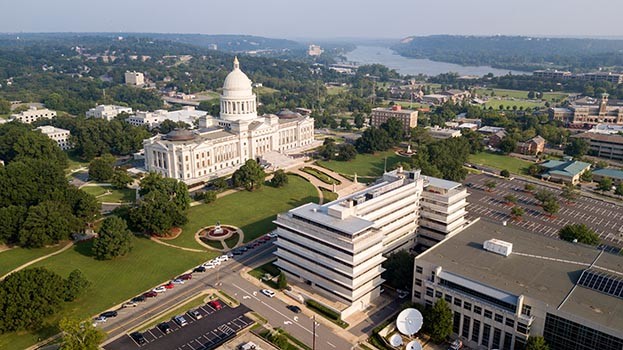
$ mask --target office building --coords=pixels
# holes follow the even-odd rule
[[[608,106],[608,94],[603,94],[601,99],[598,105],[584,104],[572,104],[567,108],[550,108],[549,113],[550,119],[561,121],[567,124],[584,125],[594,125],[602,123],[610,124],[623,125],[623,106]]]
[[[541,178],[552,181],[562,183],[575,185],[579,183],[581,175],[590,170],[591,164],[585,162],[570,160],[549,160],[539,164],[539,166],[545,168],[545,172],[541,174]]]
[[[432,127],[426,127],[427,132],[432,138],[439,139],[446,139],[454,137],[460,137],[461,135],[461,131],[456,129],[448,128],[440,128],[439,126],[436,126]]]
[[[595,156],[619,161],[623,161],[623,136],[618,134],[609,134],[590,132],[586,132],[584,133],[572,135],[571,137],[586,140],[589,144],[589,154]]]
[[[412,110],[402,109],[402,106],[398,105],[394,105],[389,108],[373,108],[371,112],[370,118],[371,122],[371,126],[378,127],[382,124],[386,122],[391,118],[395,118],[402,123],[404,132],[409,134],[411,129],[417,126],[418,111]]]
[[[308,55],[311,56],[320,56],[323,52],[323,51],[320,46],[312,44],[313,45],[309,45],[308,50]]]
[[[185,123],[191,129],[197,126],[200,118],[206,116],[207,112],[199,110],[196,110],[194,106],[184,106],[182,109],[174,111],[161,110],[157,110],[153,112],[139,111],[127,118],[128,123],[135,126],[145,126],[150,129],[157,128],[163,121],[167,120],[178,123],[179,122]]]
[[[132,112],[132,108],[128,107],[113,105],[99,105],[90,109],[85,113],[87,118],[95,118],[104,119],[110,121],[114,118],[121,113],[125,113],[131,116]]]
[[[413,302],[429,306],[442,299],[447,302],[453,312],[453,334],[462,338],[465,345],[475,349],[500,349],[505,350],[522,349],[530,336],[544,336],[551,350],[622,350],[623,343],[623,256],[603,252],[592,247],[567,242],[486,221],[480,220],[456,235],[450,237],[416,257],[414,263]]]
[[[46,108],[40,109],[31,106],[28,110],[15,114],[11,115],[10,119],[29,124],[40,119],[51,119],[57,115],[56,111],[50,110]]]
[[[143,86],[145,83],[144,73],[133,71],[126,71],[124,76],[125,78],[125,83],[126,85],[137,86]]]
[[[49,137],[51,139],[57,142],[58,146],[63,150],[67,150],[71,148],[71,143],[70,145],[69,139],[71,135],[70,131],[52,126],[40,126],[35,129],[38,130]]]
[[[381,285],[384,281],[381,277],[384,255],[398,250],[411,248],[415,240],[424,180],[418,171],[403,171],[399,170],[384,174],[380,182],[362,191],[323,205],[309,203],[278,215],[275,221],[277,228],[277,266],[288,275],[289,279],[309,284],[312,289],[332,300],[339,302],[342,306],[339,310],[343,318],[357,311],[365,310],[380,293]]]

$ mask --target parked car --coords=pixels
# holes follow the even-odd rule
[[[100,314],[100,317],[111,318],[117,317],[118,314],[117,311],[108,311]]]
[[[263,236],[260,238],[259,239],[265,242],[270,240],[272,238],[268,236]]]
[[[275,292],[272,291],[268,289],[263,289],[262,288],[261,293],[268,297],[273,298],[275,296]]]
[[[209,302],[208,301],[208,306],[209,305],[216,310],[219,310],[223,308],[223,307],[219,300],[213,300]]]
[[[448,348],[448,350],[458,350],[463,348],[463,344],[461,340],[457,339],[453,341]]]
[[[302,311],[298,306],[294,305],[288,305],[287,308],[291,311],[298,314],[299,313],[303,312]]]
[[[219,266],[221,263],[221,261],[216,258],[212,260],[211,259],[210,263],[215,266]]]
[[[203,317],[199,311],[195,309],[191,310],[190,309],[187,313],[188,315],[197,320],[201,319]]]
[[[178,278],[176,279],[175,279],[171,282],[174,284],[183,284],[186,282],[183,280]]]
[[[228,258],[233,258],[234,256],[233,252],[231,251],[226,254]]]
[[[206,271],[206,267],[202,266],[199,266],[197,267],[192,271],[196,273],[201,273]]]
[[[146,298],[150,298],[157,297],[158,293],[152,290],[152,291],[147,292],[142,295]]]
[[[212,263],[206,263],[201,266],[204,267],[206,269],[214,269],[216,266]]]
[[[158,329],[164,333],[167,334],[172,332],[170,325],[166,322],[162,322],[157,325]]]
[[[142,333],[138,332],[134,332],[129,335],[135,340],[134,341],[140,345],[146,344],[147,342],[145,338]]]
[[[266,235],[269,235],[267,236],[271,238],[275,238],[277,237],[277,233],[275,232],[271,232]]]
[[[229,259],[228,255],[224,255],[226,254],[219,256],[218,258],[221,262],[228,261]]]
[[[127,302],[126,301],[123,305],[122,303],[122,308],[135,307],[139,304],[136,301],[132,300]]]
[[[398,289],[397,291],[398,297],[399,299],[403,299],[409,296],[410,292],[407,290]]]
[[[167,284],[166,284],[162,286],[166,289],[172,289],[176,286],[175,285],[172,281]]]
[[[245,246],[237,248],[243,253],[247,251],[249,249]]]
[[[105,316],[101,316],[101,315],[95,318],[95,322],[99,323],[103,323],[107,321],[107,318]]]
[[[181,315],[177,315],[179,316],[175,316],[173,319],[180,327],[184,327],[184,326],[188,325],[188,323],[186,319]]]
[[[144,302],[146,299],[144,295],[140,295],[140,296],[135,297],[132,299],[130,300],[133,302]]]
[[[178,277],[180,279],[185,281],[188,280],[192,279],[192,274],[190,273],[186,274],[184,274]]]
[[[244,252],[238,249],[236,249],[232,251],[232,254],[236,256],[238,255],[242,255],[243,253]]]
[[[160,286],[155,288],[151,291],[153,291],[157,293],[162,293],[166,292],[166,288],[164,286]]]

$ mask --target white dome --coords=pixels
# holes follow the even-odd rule
[[[245,73],[240,70],[239,65],[237,58],[235,58],[234,63],[234,70],[229,73],[226,78],[224,82],[223,89],[225,91],[252,91],[252,83]]]

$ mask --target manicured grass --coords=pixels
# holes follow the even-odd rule
[[[378,152],[374,154],[358,154],[355,159],[348,161],[338,161],[334,160],[328,161],[318,161],[317,163],[321,166],[341,174],[354,175],[355,173],[359,176],[381,176],[383,173],[385,161],[385,157],[387,157],[387,170],[392,169],[397,163],[408,160],[408,159],[395,154],[393,150],[382,152]]]
[[[402,106],[403,108],[412,109],[424,108],[429,107],[427,104],[420,103],[416,102],[404,101],[394,101],[394,103]],[[389,104],[389,101],[387,101],[387,104]]]
[[[481,153],[470,155],[468,160],[472,163],[493,167],[501,170],[506,169],[510,172],[516,174],[527,174],[527,168],[533,163],[516,158],[506,155],[499,154],[487,152],[481,152]]]
[[[124,203],[130,202],[134,202],[136,197],[136,192],[132,189],[116,189],[112,187],[92,186],[85,186],[80,188],[87,193],[94,195],[99,202]],[[105,193],[110,192],[107,194]]]
[[[214,224],[218,221],[225,225],[235,226],[243,230],[245,243],[275,229],[273,222],[277,214],[309,202],[319,202],[318,193],[311,183],[297,176],[289,175],[289,183],[281,188],[276,188],[266,185],[258,190],[251,192],[242,190],[218,199],[213,203],[194,206],[189,209],[188,222],[183,228],[183,233],[175,239],[166,242],[179,246],[203,249],[195,242],[194,235],[200,228]]]
[[[275,93],[279,91],[275,89],[267,87],[257,87],[259,88],[254,88],[254,92],[258,95],[274,94]]]
[[[88,167],[89,163],[90,162],[81,159],[71,153],[67,153],[68,159],[68,166],[66,170],[70,171],[73,170],[83,167]]]
[[[43,339],[56,333],[58,329],[49,326],[55,324],[63,316],[77,317],[84,319],[108,309],[178,275],[200,263],[215,257],[217,253],[198,253],[185,251],[161,245],[144,238],[133,238],[134,247],[131,253],[126,256],[109,261],[97,261],[90,256],[91,242],[84,242],[64,252],[37,263],[33,267],[45,267],[66,278],[73,269],[79,268],[91,283],[85,295],[73,302],[65,305],[55,316],[51,318],[43,325],[44,330],[38,332],[18,334],[14,333],[0,335],[0,349],[23,349],[36,342],[38,338]]]
[[[203,244],[204,243],[215,249],[221,250],[222,248],[223,250],[223,246],[221,242],[222,241],[214,240],[209,240],[205,239],[207,240],[203,240]]]
[[[239,235],[238,233],[234,233],[231,237],[225,240],[224,241],[226,245],[230,248],[232,248],[238,243],[239,239]]]
[[[271,280],[263,280],[266,273],[274,277],[278,276],[280,274],[280,270],[273,264],[274,260],[270,262],[260,266],[248,272],[248,274],[260,280],[271,288],[275,289],[279,288],[275,281]]]
[[[324,203],[327,203],[335,200],[338,198],[338,194],[327,189],[320,187],[323,197]]]
[[[49,247],[35,249],[15,248],[5,251],[0,252],[0,276],[2,276],[16,268],[32,260],[51,253],[63,248],[68,242],[64,242],[58,245]]]
[[[196,98],[201,98],[209,100],[215,99],[220,97],[219,93],[214,91],[208,90],[205,91],[200,92],[193,94],[198,97]]]
[[[347,86],[328,86],[327,89],[327,94],[330,95],[336,95],[343,92],[347,91],[350,88]]]
[[[305,167],[300,169],[300,170],[313,176],[326,184],[331,185],[335,184],[338,185],[342,183],[338,180],[321,171],[314,168],[309,167]]]
[[[492,91],[494,91],[494,96],[503,97],[515,98],[520,99],[528,99],[528,91],[521,90],[499,89],[476,89],[476,93],[480,96],[490,96]],[[560,92],[543,92],[543,96],[542,99],[549,101],[556,100],[560,100],[566,98],[568,94]]]

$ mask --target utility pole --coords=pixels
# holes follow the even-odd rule
[[[312,349],[315,350],[316,336],[316,326],[315,315],[313,315],[313,320],[312,318],[313,324],[313,345]]]

